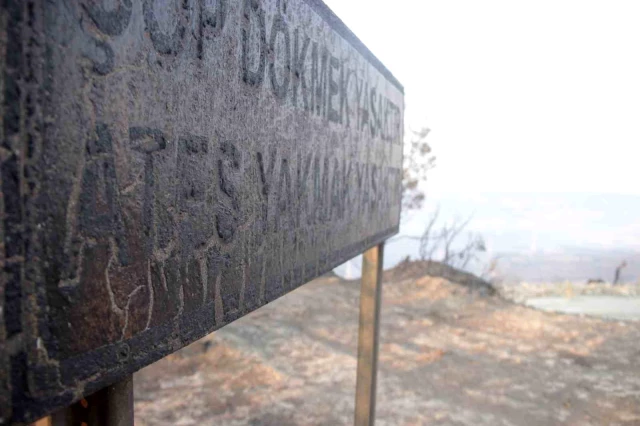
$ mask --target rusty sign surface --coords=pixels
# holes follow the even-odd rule
[[[7,0],[2,7],[0,34],[2,143],[0,154],[2,258],[0,350],[0,416],[4,423],[31,419],[71,402],[121,378],[298,287],[397,232],[399,225],[404,101],[402,86],[322,2],[315,0]]]

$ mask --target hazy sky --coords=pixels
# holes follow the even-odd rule
[[[407,122],[415,128],[425,124],[433,130],[429,138],[439,160],[429,185],[429,191],[578,191],[640,194],[637,175],[640,156],[640,1],[595,1],[539,0],[535,1],[383,0],[324,0],[334,11],[388,67],[405,86]]]

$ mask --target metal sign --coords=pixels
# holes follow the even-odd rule
[[[398,232],[400,212],[404,88],[325,5],[318,0],[72,0],[8,0],[3,6],[1,20],[2,146],[0,156],[2,239],[0,413],[3,422],[31,420],[118,380],[292,290]]]

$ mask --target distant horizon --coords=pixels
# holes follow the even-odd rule
[[[607,258],[607,265],[584,275],[608,275],[617,257],[638,254],[637,262],[640,269],[640,225],[636,219],[640,214],[640,196],[632,195],[574,192],[479,192],[471,194],[452,191],[435,195],[428,195],[423,209],[406,216],[398,236],[419,237],[422,233],[429,215],[440,205],[440,217],[444,220],[450,220],[455,217],[466,218],[473,214],[467,230],[483,236],[488,250],[482,257],[485,264],[493,257],[518,257],[543,258],[549,256],[544,262],[555,262],[554,255],[560,261],[568,255],[595,255],[594,259]],[[387,243],[385,268],[392,267],[407,256],[418,258],[419,240],[394,237]],[[571,271],[572,276],[581,276],[580,271]],[[555,272],[549,269],[547,276],[554,276]]]

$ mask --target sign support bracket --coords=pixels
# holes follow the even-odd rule
[[[121,381],[102,389],[62,410],[55,413],[51,416],[51,426],[78,426],[84,424],[94,426],[134,426],[133,375],[126,377]]]

